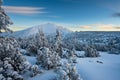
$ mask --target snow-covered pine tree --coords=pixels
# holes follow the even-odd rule
[[[4,30],[8,32],[8,31],[11,32],[13,31],[8,28],[8,26],[12,24],[13,24],[10,20],[9,16],[8,16],[2,7],[3,0],[0,0],[0,28],[0,32],[3,32],[1,30]]]
[[[45,36],[44,35],[43,32],[39,29],[37,34],[36,34],[34,39],[35,41],[35,45],[39,47],[38,48],[42,47],[43,44],[41,39],[41,35]]]
[[[26,50],[28,51],[27,55],[31,56],[32,55],[36,55],[37,54],[37,50],[38,48],[36,44],[36,41],[32,38],[28,38],[26,43],[24,43],[28,45],[27,46]]]
[[[41,72],[41,71],[38,70],[38,66],[32,65],[28,62],[24,56],[19,52],[19,47],[18,43],[15,39],[11,38],[4,38],[0,39],[0,73],[6,78],[4,79],[11,78],[13,79],[11,80],[23,80],[23,77],[20,75],[27,71],[31,71],[32,72],[31,75],[34,76]]]
[[[42,65],[44,68],[50,70],[48,69],[55,68],[59,65],[60,65],[60,57],[57,55],[59,54],[54,51],[50,51],[50,49],[46,47],[42,47],[42,48],[38,50],[38,52],[37,59],[39,64],[43,64]]]
[[[70,63],[77,63],[76,55],[75,54],[75,50],[73,49],[74,50],[70,50],[68,60]]]
[[[61,34],[59,30],[56,30],[57,35],[56,36],[55,40],[54,49],[59,55],[60,56],[62,56],[62,45]]]
[[[19,51],[20,46],[19,45],[17,40],[13,38],[9,38],[3,37],[1,38],[0,39],[0,80],[23,80],[23,77],[21,76],[24,72],[25,71],[32,71],[32,76],[34,76],[39,73],[41,72],[38,70],[38,66],[32,65],[26,60],[26,59]],[[3,0],[0,0],[0,30],[10,31],[12,30],[10,30],[6,27],[10,25],[8,24],[11,24],[11,21],[10,23],[9,18],[4,11],[5,10],[1,7],[2,1]]]
[[[44,34],[42,29],[39,29],[38,32],[37,37],[36,35],[37,39],[36,37],[37,41],[37,45],[39,45],[38,48],[43,47],[48,47],[48,42],[45,36],[45,34]]]
[[[18,65],[19,64],[16,60],[17,57],[16,56],[17,51],[16,53],[17,48],[15,47],[17,47],[17,43],[15,42],[18,42],[12,39],[4,38],[3,38],[1,39],[0,40],[0,60],[1,64],[0,65],[1,71],[0,72],[4,77],[5,79],[10,78],[14,79],[15,80],[17,79],[22,80],[23,79],[21,75],[19,73],[20,69]]]
[[[24,43],[28,45],[27,46],[26,48],[28,51],[29,52],[28,55],[36,55],[38,50],[43,47],[48,47],[48,42],[41,28],[40,30],[39,28],[38,33],[33,37],[35,38],[31,37],[30,37],[26,40],[28,41]],[[23,40],[22,42],[24,42]]]

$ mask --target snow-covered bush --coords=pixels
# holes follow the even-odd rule
[[[114,38],[116,39],[110,39],[108,45],[109,49],[108,53],[111,54],[120,54],[120,45],[119,41],[120,39]]]
[[[58,54],[59,53],[57,53],[54,51],[50,51],[50,49],[46,47],[42,47],[44,48],[40,48],[38,51],[37,60],[39,61],[36,63],[41,63],[44,68],[50,70],[48,69],[55,68],[60,65],[60,58]]]
[[[76,51],[75,55],[77,56],[75,57],[84,58],[86,56],[84,54],[86,53],[83,51]]]
[[[62,58],[64,58],[68,59],[68,60],[73,62],[76,63],[77,62],[76,59],[76,54],[74,49],[72,50],[71,50],[64,48],[62,52]]]
[[[77,58],[74,54],[73,56],[71,56],[68,58],[68,62],[71,63],[77,63]]]
[[[111,48],[110,51],[107,52],[110,54],[120,54],[120,50],[113,48]]]
[[[91,47],[87,45],[86,45],[83,47],[85,52],[85,57],[99,57],[100,56],[98,51],[94,48]]]
[[[58,67],[56,72],[57,74],[57,79],[55,80],[82,80],[80,77],[80,76],[77,71],[75,65],[69,64],[70,63],[65,63],[60,67]]]
[[[100,44],[94,43],[90,45],[94,46],[94,48],[98,51],[108,51],[109,49],[108,45],[104,43],[98,43]]]

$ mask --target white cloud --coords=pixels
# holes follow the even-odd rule
[[[87,25],[79,26],[79,29],[77,28],[79,30],[92,31],[120,31],[120,26],[118,26],[111,24],[89,24],[91,25]]]
[[[94,24],[90,26],[94,26],[96,29],[107,30],[112,30],[119,29],[116,25],[110,24]]]
[[[93,28],[89,25],[83,25],[85,26],[80,26],[79,28],[85,29],[89,29]]]
[[[3,6],[3,8],[4,8],[6,12],[10,13],[23,14],[38,14],[47,13],[42,10],[46,9],[43,7],[31,7],[17,6]]]

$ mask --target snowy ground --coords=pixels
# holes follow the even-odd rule
[[[79,63],[76,65],[78,70],[78,71],[83,79],[84,80],[120,80],[120,62],[119,58],[120,60],[120,55],[109,54],[102,52],[101,53],[101,57],[95,58],[80,58],[78,59]],[[101,61],[104,63],[102,64],[103,63],[98,63],[95,61]]]
[[[24,80],[51,80],[55,79],[56,75],[56,73],[52,70],[48,70],[50,71],[44,71],[43,73],[39,74],[37,76],[30,78],[32,77],[25,77]]]
[[[29,76],[29,73],[25,74],[24,77],[25,77],[24,80],[52,80],[56,77],[56,73],[52,70],[46,71],[44,69],[43,73],[40,74],[36,76],[31,78],[32,77],[27,77],[25,76]],[[32,64],[34,65],[36,62],[36,58],[34,57],[29,56],[25,56],[28,61]]]
[[[120,55],[108,54],[104,52],[100,52],[101,56],[102,57],[94,58],[79,58],[77,59],[78,63],[76,64],[77,68],[78,71],[83,79],[84,80],[120,80],[120,62],[119,58],[120,60]],[[50,80],[54,79],[54,78],[56,75],[53,70],[48,70],[50,71],[44,71],[43,73],[36,76],[32,78],[28,77],[29,78],[25,78],[25,80]],[[29,56],[26,57],[29,62],[31,62],[31,64],[35,64],[36,60],[35,57],[27,57]],[[99,63],[96,61],[100,61],[104,63]]]

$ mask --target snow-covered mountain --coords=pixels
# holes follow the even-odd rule
[[[57,24],[49,23],[45,23],[47,24],[43,24],[35,26],[32,27],[24,30],[18,31],[15,32],[11,34],[12,36],[17,37],[22,37],[20,38],[24,37],[22,38],[32,36],[36,34],[36,32],[37,34],[40,28],[45,34],[52,34],[56,33],[56,31],[57,29],[61,31],[62,34],[64,34],[72,32],[73,31],[68,30],[68,29],[61,26],[55,25]]]

